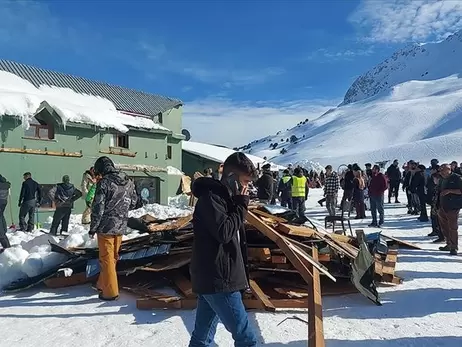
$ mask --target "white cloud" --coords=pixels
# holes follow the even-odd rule
[[[369,56],[374,54],[374,49],[373,45],[363,49],[356,49],[336,50],[332,50],[324,48],[319,49],[309,54],[306,58],[306,60],[320,60],[329,61],[350,60],[354,60],[354,58],[361,56]]]
[[[440,40],[457,31],[462,29],[462,1],[456,0],[439,0],[441,1],[427,0],[363,0],[359,6],[349,19],[353,23],[359,26],[365,33],[365,38],[370,41],[379,42],[399,43],[413,41]]]
[[[207,99],[184,103],[183,127],[188,129],[191,133],[193,141],[203,142],[226,145],[232,147],[243,145],[253,140],[269,135],[274,134],[278,131],[293,127],[299,122],[306,119],[313,119],[321,116],[324,112],[338,104],[338,100],[305,100],[283,101],[263,101],[255,103],[245,102],[236,102],[226,99]]]

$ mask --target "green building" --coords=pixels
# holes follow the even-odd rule
[[[181,174],[175,168],[182,169],[182,104],[180,100],[147,93],[38,68],[10,61],[0,60],[0,113],[0,169],[0,173],[11,182],[11,204],[14,223],[18,217],[18,202],[23,173],[31,172],[34,179],[42,185],[44,198],[39,209],[40,219],[48,216],[53,211],[53,207],[46,194],[52,186],[60,181],[63,175],[69,175],[75,186],[80,188],[83,173],[91,167],[97,158],[104,155],[108,156],[123,170],[134,179],[139,193],[143,190],[145,196],[150,203],[167,203],[168,197],[176,195],[181,181]],[[79,105],[87,99],[98,97],[104,102],[111,102],[115,108],[112,114],[120,115],[122,126],[101,126],[99,119],[63,119],[62,114],[80,114],[78,110],[70,112],[66,103],[68,94],[71,98],[74,93],[77,99],[72,102],[73,108],[76,104],[90,110],[92,105]],[[25,127],[23,104],[39,100],[30,96],[22,96],[19,86],[10,87],[9,80],[18,77],[31,86],[25,90],[25,94],[36,88],[39,92],[44,87],[51,96],[51,103],[47,96],[41,100],[38,108],[30,114],[29,128]],[[83,212],[84,204],[82,199],[76,204],[75,213]],[[9,218],[9,212],[4,215]]]

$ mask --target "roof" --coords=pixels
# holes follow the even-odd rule
[[[63,73],[43,69],[11,61],[0,59],[0,70],[7,71],[27,80],[37,88],[43,85],[54,86],[64,88],[69,88],[79,93],[92,95],[102,97],[111,101],[118,110],[142,115],[153,116],[183,104],[181,100],[153,94],[109,84],[103,82],[99,82]]]
[[[182,149],[187,152],[201,157],[210,160],[220,163],[223,163],[227,157],[236,152],[235,150],[229,148],[216,146],[208,144],[196,142],[188,141],[182,141]],[[271,163],[271,170],[281,170],[285,169],[285,167],[269,162],[264,159],[250,154],[245,154],[253,163],[256,166],[260,165],[261,166],[267,163]]]

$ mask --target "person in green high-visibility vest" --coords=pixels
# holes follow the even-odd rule
[[[280,180],[278,186],[278,195],[280,199],[281,205],[281,206],[286,207],[287,207],[292,210],[292,183],[293,185],[292,177],[289,170],[285,169],[283,172],[283,176]]]
[[[303,174],[302,169],[298,167],[294,170],[294,174],[292,177],[292,201],[293,209],[296,213],[298,218],[303,218],[305,211],[305,202],[307,198],[309,190],[308,182],[307,178]]]

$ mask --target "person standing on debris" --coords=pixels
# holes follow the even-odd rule
[[[62,176],[62,183],[59,183],[49,191],[49,196],[52,201],[54,201],[55,206],[55,210],[50,230],[50,234],[56,236],[58,227],[61,223],[61,228],[60,232],[61,236],[63,232],[68,232],[69,221],[72,210],[74,206],[74,202],[82,196],[82,192],[74,187],[74,185],[70,183],[70,179],[68,175]]]
[[[6,221],[4,214],[6,207],[8,203],[9,191],[11,184],[0,174],[0,243],[4,250],[5,249],[10,247],[10,243],[6,234],[7,234],[8,227]]]
[[[395,201],[395,203],[400,203],[398,199],[400,182],[401,182],[401,172],[399,168],[399,164],[397,159],[396,158],[387,170],[386,174],[388,178],[389,183],[388,196],[388,202],[390,205],[391,201],[391,199],[394,195]]]
[[[260,178],[259,177],[256,183],[257,191],[257,197],[259,201],[266,204],[271,202],[272,197],[274,188],[273,187],[274,182],[272,174],[270,170],[271,166],[269,163],[262,166],[263,172]]]
[[[101,300],[109,301],[118,299],[119,293],[118,283],[116,269],[119,249],[122,241],[122,235],[126,232],[127,228],[128,212],[135,207],[138,199],[133,181],[128,178],[124,173],[118,171],[110,158],[104,156],[97,159],[94,165],[94,171],[96,175],[101,175],[101,180],[97,183],[95,195],[92,207],[91,220],[89,234],[91,238],[97,233],[97,238],[99,251],[100,273],[96,286]]]
[[[22,184],[19,200],[18,207],[20,207],[19,216],[19,226],[21,231],[25,231],[30,232],[34,229],[35,220],[35,211],[40,205],[42,198],[42,193],[40,185],[32,179],[32,176],[30,172],[26,172],[23,176],[24,181]],[[25,221],[26,216],[28,216],[28,222]]]
[[[95,176],[94,169],[92,166],[89,170],[85,171],[82,177],[81,188],[82,197],[85,199],[88,193],[91,188],[95,183]],[[91,210],[90,208],[86,207],[82,215],[82,224],[90,224]]]
[[[280,196],[281,206],[283,207],[287,207],[292,210],[292,183],[293,185],[292,177],[288,169],[283,170],[283,176],[280,180],[278,186],[278,195]]]
[[[194,331],[191,336],[189,347],[210,346],[213,341],[219,319],[232,335],[235,346],[242,346],[253,347],[257,345],[257,339],[244,306],[241,292],[249,288],[248,275],[246,235],[244,226],[249,200],[247,188],[249,183],[255,179],[257,175],[256,169],[253,164],[244,153],[236,152],[229,156],[224,163],[222,180],[218,181],[207,178],[199,178],[193,183],[192,192],[197,198],[193,219],[194,240],[190,271],[193,292],[198,296]]]
[[[305,216],[305,209],[306,211],[305,203],[307,199],[309,191],[309,186],[307,178],[304,176],[301,168],[297,167],[294,171],[292,178],[292,205],[297,215],[298,219],[302,220]]]
[[[338,190],[340,189],[340,185],[339,178],[336,172],[334,172],[331,165],[327,165],[325,169],[326,170],[326,174],[324,190],[324,196],[326,200],[326,207],[330,216],[336,216],[336,209],[338,201]]]
[[[446,240],[446,246],[438,248],[442,251],[449,251],[451,255],[457,255],[458,247],[458,219],[460,210],[462,207],[461,199],[462,191],[462,177],[451,170],[451,166],[448,164],[441,165],[440,172],[442,179],[439,185],[439,191],[440,193],[438,205],[438,218],[441,230]]]
[[[380,172],[380,168],[378,165],[374,165],[372,169],[373,176],[372,177],[369,188],[369,195],[371,208],[372,222],[368,227],[380,227],[384,222],[384,193],[387,189],[387,181],[384,175]],[[377,210],[379,214],[379,220],[377,223]]]

